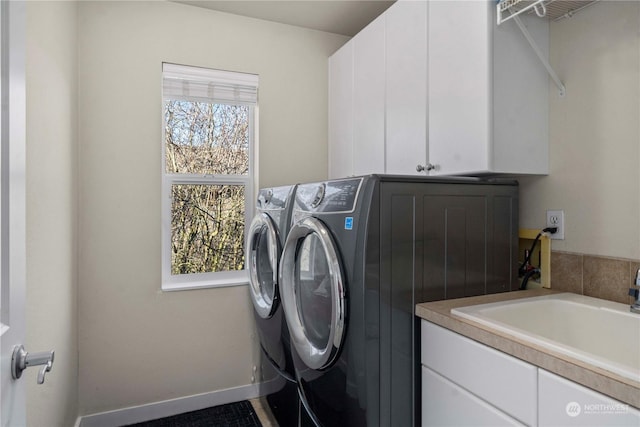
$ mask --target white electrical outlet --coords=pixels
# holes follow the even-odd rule
[[[557,232],[549,235],[551,239],[564,240],[565,225],[564,220],[564,210],[546,210],[546,227],[556,227],[558,228]]]

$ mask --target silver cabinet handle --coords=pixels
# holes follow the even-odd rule
[[[24,350],[24,346],[20,345],[15,347],[14,346],[11,365],[12,377],[15,379],[19,379],[26,368],[33,366],[42,366],[38,372],[37,381],[38,384],[43,384],[45,379],[45,374],[51,371],[54,359],[55,351],[49,351],[34,353],[29,353]]]
[[[435,170],[438,169],[438,166],[430,163],[427,163],[426,166],[425,166],[418,164],[416,168],[417,173],[418,172]]]

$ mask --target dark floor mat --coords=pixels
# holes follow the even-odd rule
[[[262,426],[250,402],[245,400],[239,402],[222,405],[159,419],[135,424],[133,424],[129,427],[236,427],[260,427]]]

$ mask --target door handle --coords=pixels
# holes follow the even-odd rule
[[[19,379],[26,368],[33,366],[42,366],[38,372],[37,381],[38,384],[43,384],[45,379],[45,374],[51,371],[54,360],[55,351],[49,351],[34,353],[25,352],[23,344],[18,346],[14,347],[11,365],[12,377],[15,379]]]
[[[419,172],[426,171],[428,172],[432,170],[437,170],[439,169],[438,165],[434,165],[430,163],[428,163],[425,165],[418,164],[416,167],[416,171]]]

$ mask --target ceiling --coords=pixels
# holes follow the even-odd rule
[[[212,0],[173,0],[176,2],[214,10],[297,26],[349,36],[353,36],[393,4],[395,0],[391,1],[375,0],[230,0],[223,1]]]

